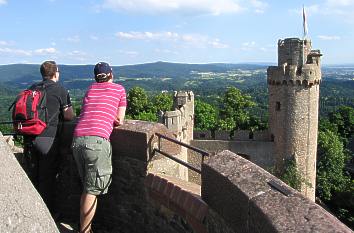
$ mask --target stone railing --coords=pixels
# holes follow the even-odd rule
[[[0,132],[0,155],[1,159],[0,166],[0,232],[32,233],[39,233],[58,232],[57,228],[49,212],[40,196],[35,189],[17,161],[13,153]]]
[[[245,159],[229,151],[224,151],[209,159],[206,163],[202,165],[202,198],[215,213],[235,232],[329,232],[353,232],[337,219],[322,208],[282,182],[278,179],[261,168]],[[268,183],[272,180],[289,192],[288,196],[273,188]],[[208,222],[213,222],[215,218],[205,221]],[[208,231],[211,232],[222,232],[220,231]]]

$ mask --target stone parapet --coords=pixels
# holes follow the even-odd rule
[[[19,164],[11,150],[7,144],[1,133],[0,134],[0,156],[1,154],[0,170],[0,232],[33,233],[38,233],[59,232],[44,202]]]
[[[226,223],[235,232],[240,232],[244,233],[251,232],[321,232],[325,233],[334,232],[342,232],[348,233],[352,231],[337,219],[322,208],[302,195],[301,194],[261,168],[241,157],[229,151],[224,151],[209,159],[206,163],[202,165],[202,187],[201,191],[202,199],[207,203],[210,208],[223,218]],[[285,195],[267,183],[272,180],[289,192],[289,196]]]

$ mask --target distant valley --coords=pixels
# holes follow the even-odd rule
[[[192,89],[196,90],[201,89],[217,89],[232,85],[242,89],[251,86],[259,84],[265,84],[267,67],[275,64],[230,64],[222,63],[200,64],[189,64],[160,62],[133,65],[117,66],[113,67],[115,76],[119,78],[115,80],[121,83],[128,89],[134,86],[138,85],[149,91]],[[0,82],[4,85],[22,89],[34,82],[40,80],[39,65],[31,64],[14,64],[10,65],[0,65]],[[71,89],[86,89],[89,84],[93,81],[93,65],[60,65],[61,81],[66,88]],[[325,66],[322,70],[324,80],[339,81],[354,81],[354,66]]]
[[[128,91],[135,86],[139,86],[151,94],[163,91],[188,90],[192,90],[197,98],[213,104],[217,104],[220,98],[229,86],[234,86],[242,90],[242,92],[250,95],[257,104],[254,114],[267,116],[268,95],[266,79],[267,66],[276,64],[227,64],[223,63],[201,64],[189,64],[158,62],[134,65],[118,66],[114,66],[115,81],[121,83]],[[354,107],[354,65],[339,65],[335,66],[326,66],[322,67],[322,82],[320,92],[320,114],[324,114],[335,109],[340,105],[346,105]],[[7,109],[20,89],[25,89],[32,83],[40,80],[39,65],[29,64],[0,65],[0,119],[8,119],[10,115]],[[60,73],[60,82],[69,90],[74,100],[79,104],[84,93],[87,88],[93,81],[93,65],[59,65]]]

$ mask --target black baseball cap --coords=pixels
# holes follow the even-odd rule
[[[112,69],[108,63],[104,62],[100,62],[96,64],[94,68],[94,75],[96,76],[100,74],[107,74],[112,73]]]

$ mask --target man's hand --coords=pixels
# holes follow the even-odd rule
[[[64,120],[70,121],[74,119],[75,115],[74,110],[73,112],[73,108],[71,105],[70,107],[64,108],[63,113],[64,111]]]
[[[117,116],[114,122],[114,124],[115,128],[116,128],[121,125],[123,125],[124,121],[125,114],[126,108],[127,107],[119,107],[117,112]]]

